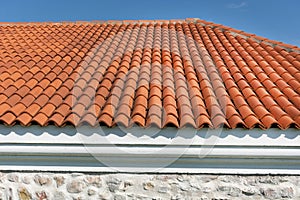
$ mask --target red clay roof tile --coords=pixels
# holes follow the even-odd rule
[[[53,123],[58,126],[88,124],[95,127],[98,123],[109,127],[119,124],[127,127],[136,124],[141,127],[156,126],[160,128],[168,126],[201,128],[205,126],[216,128],[223,125],[232,128],[243,126],[247,128],[260,127],[264,129],[276,126],[282,129],[293,127],[300,128],[300,55],[299,48],[210,22],[191,18],[186,20],[154,20],[63,23],[50,23],[10,24],[0,27],[1,50],[0,55],[0,122],[9,125],[19,123],[26,126],[36,122],[43,126]],[[16,34],[10,35],[11,30],[17,30]]]
[[[32,117],[27,113],[23,113],[19,115],[16,120],[18,120],[22,125],[26,126],[30,124],[32,120]]]

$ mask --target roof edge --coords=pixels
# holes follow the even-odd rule
[[[147,133],[132,129],[127,131],[124,137],[121,130],[105,128],[99,132],[89,128],[78,130],[72,127],[56,128],[42,128],[38,126],[26,128],[20,126],[10,129],[0,125],[0,127],[4,134],[0,134],[0,170],[29,171],[41,171],[100,172],[166,173],[203,173],[224,174],[228,173],[241,174],[300,174],[300,137],[297,132],[290,130],[283,131],[272,130],[268,131],[240,130],[233,131],[223,129],[219,136],[217,132],[200,131],[198,135],[193,135],[193,129],[186,130],[179,134],[174,134],[174,128],[167,128],[165,137],[156,137],[151,133],[144,137]],[[111,134],[114,130],[121,134]]]
[[[59,128],[54,126],[50,127],[41,127],[37,125],[27,127],[23,127],[19,125],[11,128],[0,124],[1,133],[0,136],[0,146],[3,144],[17,143],[24,144],[36,143],[41,144],[87,144],[101,144],[106,145],[111,144],[134,145],[134,144],[153,145],[168,145],[172,146],[176,145],[191,146],[205,145],[238,146],[279,146],[283,147],[292,146],[298,146],[300,150],[300,135],[295,129],[279,130],[274,128],[267,130],[248,130],[241,128],[235,130],[227,129],[211,130],[207,128],[196,131],[194,128],[186,128],[182,130],[178,130],[172,126],[161,130],[153,128],[146,130],[136,127],[125,129],[103,127],[93,128],[89,127],[89,126],[77,128],[71,126],[67,126]]]
[[[126,24],[133,23],[137,24],[148,23],[168,23],[187,22],[198,22],[196,21],[201,19],[197,18],[187,18],[185,19],[165,19],[167,20],[161,19],[153,19],[145,20],[147,19],[141,20],[128,19],[124,20],[95,20],[87,21],[83,20],[71,21],[66,21],[50,22],[52,21],[44,22],[0,22],[0,26],[20,25],[34,25],[53,24],[57,25],[70,24],[79,24],[83,25],[88,24],[102,24],[106,23],[115,24]]]
[[[199,23],[204,26],[209,26],[213,28],[218,28],[224,31],[225,30],[245,38],[250,38],[254,39],[258,42],[260,43],[263,42],[274,47],[277,46],[281,47],[290,52],[291,51],[295,51],[298,53],[300,53],[300,47],[275,40],[271,40],[267,38],[260,36],[257,35],[252,33],[248,33],[244,31],[227,26],[221,24],[213,23],[215,22],[210,22],[203,20],[199,19],[195,19],[197,23]]]
[[[139,20],[99,20],[83,21],[85,20],[71,21],[49,22],[0,22],[0,26],[4,26],[21,25],[25,26],[30,25],[43,25],[50,24],[54,25],[77,24],[83,25],[96,24],[103,24],[107,23],[114,24],[128,24],[133,23],[137,24],[160,23],[171,23],[184,22],[191,23],[191,22],[195,23],[199,23],[204,26],[209,26],[215,28],[219,28],[230,32],[246,38],[250,38],[254,39],[259,43],[263,42],[268,44],[274,47],[279,46],[290,52],[291,51],[295,51],[300,54],[300,47],[275,40],[271,40],[267,38],[251,33],[248,33],[244,31],[227,26],[208,21],[198,18],[187,18],[185,19],[166,19],[168,20],[161,19]]]

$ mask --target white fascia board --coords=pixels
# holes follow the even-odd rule
[[[143,147],[141,146],[137,147],[133,146],[102,146],[104,145],[91,146],[87,145],[83,146],[76,145],[72,146],[54,145],[56,146],[40,145],[15,145],[9,144],[9,145],[0,145],[0,155],[32,155],[36,156],[45,155],[56,155],[85,156],[88,154],[93,154],[93,156],[103,156],[136,157],[150,157],[175,158],[179,155],[185,157],[203,157],[203,152],[205,157],[216,158],[270,158],[298,158],[300,155],[300,148],[280,148],[258,147],[254,148],[242,147],[221,147],[217,146],[211,147],[197,147],[189,146],[191,147],[179,146],[168,147],[150,146]]]
[[[146,145],[198,145],[253,146],[300,146],[300,130],[292,128],[285,130],[281,130],[274,128],[266,130],[256,129],[249,130],[241,128],[231,129],[225,129],[213,130],[206,128],[198,130],[190,128],[181,129],[171,128],[166,128],[162,130],[148,128],[150,129],[134,128],[129,129],[109,128],[105,127],[97,128],[86,127],[76,128],[69,126],[64,127],[46,126],[48,127],[32,126],[26,127],[18,126],[8,127],[0,124],[0,143],[7,143],[28,144],[32,143],[53,144],[119,144]]]
[[[205,129],[197,130],[188,128],[184,129],[168,128],[161,130],[134,128],[130,129],[108,128],[92,128],[86,127],[76,128],[69,126],[60,128],[52,126],[45,127],[35,126],[26,127],[18,126],[9,127],[0,125],[0,170],[61,171],[98,172],[126,172],[143,173],[147,172],[164,173],[197,173],[240,174],[300,174],[300,143],[299,130],[295,129],[282,130],[276,129],[269,129],[265,131],[258,129],[248,130],[242,129],[223,129],[215,130]]]
[[[5,165],[1,165],[1,171],[20,171],[33,172],[37,171],[42,172],[53,172],[53,173],[57,172],[62,173],[60,172],[72,173],[76,172],[89,173],[93,173],[97,172],[102,173],[115,173],[119,172],[124,173],[136,173],[136,174],[140,173],[161,174],[177,174],[181,173],[188,174],[214,174],[249,175],[298,175],[300,174],[300,170],[286,169],[273,169],[269,168],[267,169],[245,168],[216,168],[185,168],[181,167],[177,168],[162,168],[158,170],[154,170],[151,168],[146,168],[148,167],[142,168],[126,167],[118,168],[118,170],[108,167],[96,167],[60,166],[33,166]]]

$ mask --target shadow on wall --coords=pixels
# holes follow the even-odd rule
[[[148,136],[152,138],[156,138],[160,136],[171,139],[175,138],[180,137],[187,139],[193,138],[196,135],[201,138],[209,138],[213,135],[215,135],[215,131],[211,129],[207,128],[203,128],[199,130],[192,128],[184,128],[180,129],[180,133],[178,135],[179,129],[173,127],[169,127],[161,129],[157,128],[141,128],[139,127],[125,128],[118,126],[114,128],[102,127],[96,127],[84,126],[78,127],[70,126],[60,127],[52,126],[42,127],[38,125],[33,125],[28,127],[24,127],[19,125],[11,126],[0,125],[0,135],[8,135],[14,133],[21,136],[27,134],[31,134],[35,136],[39,136],[46,133],[52,136],[57,136],[61,134],[64,134],[68,136],[74,136],[79,133],[86,136],[92,136],[93,134],[97,134],[103,136],[112,134],[120,137],[124,137],[129,133],[138,138],[144,136]],[[299,132],[296,128],[291,128],[284,131],[279,129],[273,128],[267,130],[255,129],[249,130],[241,128],[237,128],[235,129],[231,129],[215,130],[219,133],[217,136],[221,138],[225,138],[229,136],[234,136],[238,138],[242,138],[248,136],[254,138],[259,138],[265,135],[269,138],[276,139],[282,135],[286,138],[293,139],[299,136]]]

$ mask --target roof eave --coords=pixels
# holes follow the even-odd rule
[[[105,172],[166,173],[206,173],[229,174],[300,174],[300,138],[296,129],[279,130],[274,128],[265,131],[258,129],[249,130],[241,129],[228,130],[224,129],[215,130],[207,129],[186,129],[166,128],[157,137],[154,133],[159,130],[150,128],[145,131],[140,128],[124,129],[100,127],[96,129],[88,127],[75,128],[70,126],[59,128],[54,126],[42,127],[36,126],[24,127],[18,126],[10,127],[0,126],[3,132],[0,136],[0,166],[1,170],[58,171]]]

